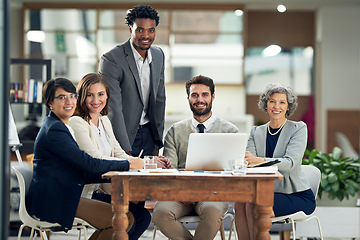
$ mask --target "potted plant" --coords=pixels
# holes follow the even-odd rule
[[[342,150],[336,146],[329,154],[323,153],[316,150],[306,150],[303,162],[304,165],[313,165],[320,169],[321,173],[321,180],[318,193],[318,197],[316,201],[317,206],[314,214],[320,219],[323,232],[325,238],[359,238],[359,233],[358,228],[360,216],[360,208],[356,206],[359,197],[360,181],[359,177],[360,163],[360,159],[342,158]],[[318,234],[318,228],[312,223],[307,222],[298,225],[296,230],[301,236],[312,237]]]
[[[335,147],[330,154],[323,153],[316,150],[305,150],[305,157],[303,160],[303,165],[313,165],[320,169],[321,173],[321,182],[319,188],[318,197],[321,199],[323,196],[324,191],[330,200],[338,199],[341,203],[344,199],[349,199],[350,195],[354,197],[360,188],[360,159],[342,158],[342,151],[339,147]]]

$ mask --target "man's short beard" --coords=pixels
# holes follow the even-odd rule
[[[202,116],[207,114],[211,111],[212,107],[212,101],[205,109],[204,111],[200,112],[195,109],[195,108],[190,102],[189,106],[190,105],[191,112],[192,111],[195,116]]]

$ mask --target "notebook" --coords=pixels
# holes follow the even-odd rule
[[[248,139],[248,133],[191,133],[189,138],[186,161],[185,170],[204,170],[211,171],[228,170],[232,168],[229,165],[229,160],[240,158],[244,158]]]

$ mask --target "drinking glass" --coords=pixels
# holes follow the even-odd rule
[[[240,159],[235,159],[229,160],[229,164],[233,174],[236,175],[242,175],[246,174],[246,170],[248,163],[245,159],[242,159],[238,158]]]
[[[144,156],[144,169],[155,169],[157,168],[157,164],[156,159],[154,156]]]

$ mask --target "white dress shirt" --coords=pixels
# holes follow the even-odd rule
[[[204,133],[208,132],[211,128],[216,120],[216,116],[213,114],[212,113],[211,117],[201,124],[203,124],[205,128],[204,130]],[[194,132],[198,133],[199,131],[199,129],[197,127],[198,124],[200,124],[193,116],[192,118],[192,122],[191,126]]]
[[[150,92],[150,64],[152,61],[152,57],[150,49],[147,50],[147,56],[145,60],[142,57],[137,51],[131,43],[130,45],[133,52],[135,61],[137,66],[137,69],[139,73],[139,76],[141,83],[142,94],[144,106],[140,121],[140,125],[143,125],[149,122],[149,119],[147,115],[147,111],[148,107]]]
[[[99,133],[97,137],[98,137],[99,147],[100,152],[102,153],[104,157],[110,157],[111,155],[111,144],[110,139],[103,126],[102,121],[99,120],[99,127],[96,127],[90,120],[90,124],[92,128],[93,128],[95,132]]]

